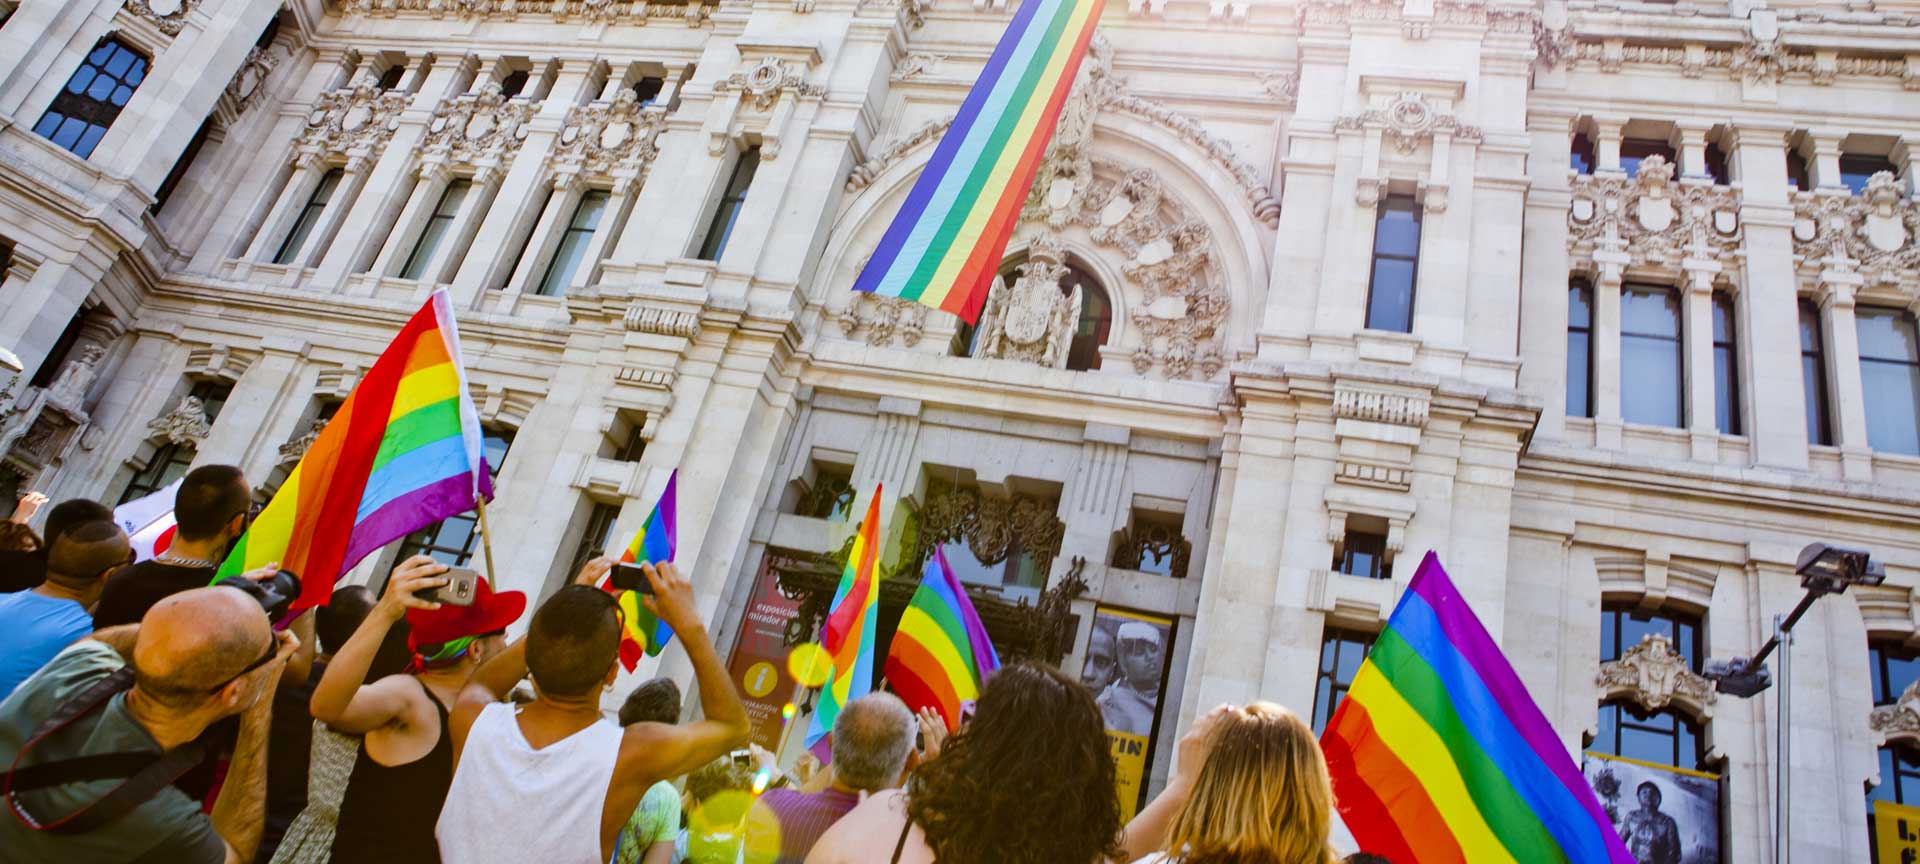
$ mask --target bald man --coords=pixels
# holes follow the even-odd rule
[[[194,742],[215,721],[238,714],[240,733],[225,783],[210,820],[188,796],[168,785],[116,819],[88,831],[67,834],[32,830],[19,818],[0,819],[0,846],[11,860],[76,862],[184,862],[194,864],[251,862],[259,844],[264,816],[265,754],[271,699],[284,665],[299,643],[290,633],[274,634],[261,607],[250,596],[229,587],[210,587],[178,593],[157,602],[138,624],[102,630],[61,652],[0,706],[0,764],[39,765],[82,757],[123,753],[163,754]],[[122,781],[111,779],[49,786],[15,794],[11,804],[47,825],[92,805]],[[56,733],[44,737],[22,758],[21,749],[54,711],[129,666],[131,685],[98,701]]]
[[[131,562],[133,555],[128,537],[118,525],[110,521],[92,521],[72,528],[55,540],[48,554],[46,581],[30,590],[0,596],[0,634],[5,634],[6,653],[0,655],[0,700],[4,700],[15,688],[65,648],[94,630],[90,609],[95,605],[107,578]]]

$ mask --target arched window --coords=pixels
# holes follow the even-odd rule
[[[1077,262],[1070,259],[1065,264],[1066,273],[1060,283],[1062,293],[1071,300],[1078,290],[1081,298],[1080,314],[1068,350],[1066,368],[1073,371],[1088,371],[1100,368],[1101,360],[1099,349],[1105,345],[1111,334],[1112,320],[1112,305],[1106,292],[1097,279]],[[973,357],[979,333],[976,326],[962,323],[948,352],[953,356]],[[1025,251],[1003,259],[999,272],[1000,278],[1010,286],[1020,277],[1019,269],[1027,264],[1028,257]]]
[[[75,71],[34,128],[34,132],[83,159],[88,158],[147,75],[149,59],[129,45],[116,38],[110,37],[102,40]]]

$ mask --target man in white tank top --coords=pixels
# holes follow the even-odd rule
[[[671,563],[644,568],[654,593],[641,601],[676,633],[694,664],[705,719],[680,726],[642,723],[622,729],[601,716],[600,692],[615,681],[622,623],[611,595],[595,588],[612,566],[612,559],[598,559],[536,612],[527,636],[481,667],[468,684],[450,718],[456,764],[454,780],[435,832],[445,864],[601,864],[612,857],[618,832],[647,789],[657,781],[682,775],[746,743],[750,726],[743,706],[693,604],[690,584]],[[531,672],[537,700],[521,708],[500,701]]]

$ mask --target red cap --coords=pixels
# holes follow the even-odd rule
[[[519,591],[493,592],[486,577],[482,576],[477,580],[474,604],[464,607],[446,604],[435,610],[409,609],[406,616],[411,631],[409,640],[415,645],[436,645],[469,636],[475,636],[503,630],[520,617],[528,605],[525,594]]]

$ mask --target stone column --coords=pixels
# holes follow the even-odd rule
[[[1710,130],[1710,125],[1696,121],[1685,121],[1678,124],[1680,147],[1681,176],[1686,179],[1711,180],[1711,174],[1706,163],[1707,135]]]
[[[863,517],[870,500],[869,491],[877,484],[884,484],[883,511],[904,495],[917,478],[919,464],[914,458],[921,423],[922,403],[918,400],[884,397],[880,401],[872,430],[862,445],[851,480],[858,496],[850,523],[856,523]]]
[[[1694,460],[1711,463],[1718,460],[1717,397],[1712,323],[1714,282],[1722,267],[1715,261],[1690,258],[1681,263],[1687,278],[1682,293],[1683,339],[1685,372],[1683,400],[1686,424],[1691,440],[1691,455]],[[1739,393],[1727,394],[1738,410]]]
[[[1519,350],[1522,360],[1519,376],[1521,390],[1544,397],[1536,434],[1542,441],[1560,439],[1566,424],[1568,288],[1571,266],[1568,250],[1569,172],[1573,115],[1536,113],[1529,114],[1528,129],[1531,145],[1526,164],[1531,187],[1524,195],[1524,237],[1520,286],[1525,295],[1518,308]]]
[[[1595,142],[1597,163],[1595,173],[1604,171],[1620,173],[1624,172],[1621,160],[1621,148],[1624,126],[1628,119],[1625,115],[1605,114],[1593,115],[1596,138]]]
[[[294,226],[297,220],[329,169],[317,156],[302,156],[296,162],[291,175],[244,254],[245,261],[251,263],[269,263]],[[345,186],[344,177],[340,186]]]
[[[415,172],[416,177],[400,214],[387,234],[384,242],[368,273],[377,279],[397,276],[413,250],[414,243],[438,206],[441,197],[454,179],[446,163],[436,160],[421,162]]]
[[[1622,448],[1623,418],[1621,397],[1622,349],[1621,295],[1624,269],[1630,262],[1629,255],[1620,251],[1602,251],[1594,253],[1594,260],[1600,271],[1594,285],[1592,342],[1593,348],[1593,399],[1597,449],[1618,451]]]
[[[27,278],[8,279],[5,302],[10,314],[0,315],[0,346],[6,346],[16,353],[24,364],[27,379],[47,359],[64,330],[111,266],[112,261],[98,244],[88,244],[64,260],[43,259]]]
[[[615,182],[595,230],[589,240],[580,265],[575,271],[565,291],[570,294],[585,291],[588,287],[597,283],[601,263],[614,238],[620,234],[626,225],[636,198],[636,182],[630,178]]]
[[[1829,128],[1818,128],[1808,131],[1807,136],[1812,145],[1814,158],[1809,166],[1813,185],[1816,189],[1831,190],[1846,190],[1840,171],[1841,141],[1846,134],[1845,130]]]
[[[554,251],[584,192],[583,184],[577,174],[566,173],[555,176],[552,182],[552,193],[543,211],[537,215],[537,220],[516,268],[510,275],[504,288],[507,294],[516,295],[537,291],[539,278],[547,264],[547,259]]]
[[[250,484],[257,486],[267,480],[283,439],[270,439],[270,433],[290,399],[305,395],[294,393],[301,380],[299,369],[308,347],[304,339],[291,335],[276,335],[262,341],[262,355],[241,374],[207,437],[201,442],[194,461],[196,467],[208,464],[241,465]],[[306,398],[299,398],[295,412],[305,408]]]
[[[289,261],[287,266],[298,268],[313,266],[322,252],[330,249],[332,241],[347,220],[367,183],[371,164],[366,156],[353,156],[343,167],[343,173],[310,232],[298,251]],[[303,207],[306,202],[304,198],[299,202]]]
[[[1872,452],[1867,436],[1867,424],[1855,312],[1855,295],[1865,281],[1856,272],[1831,265],[1821,273],[1818,298],[1822,312],[1823,334],[1827,357],[1831,399],[1835,412],[1835,439],[1841,450],[1844,478],[1850,481],[1870,482],[1872,478]]]
[[[1128,473],[1131,429],[1090,422],[1086,427],[1079,459],[1061,505],[1065,531],[1060,553],[1055,559],[1056,576],[1070,568],[1072,559],[1077,556],[1087,559],[1090,585],[1088,596],[1096,598],[1101,595],[1100,582],[1104,574],[1114,534],[1130,520]]]
[[[10,114],[27,132],[47,105],[102,36],[111,30],[113,17],[125,0],[68,0],[64,2],[20,2],[5,27],[0,29],[0,114]]]
[[[1740,376],[1752,394],[1745,432],[1751,444],[1753,464],[1803,471],[1809,465],[1798,351],[1780,350],[1782,346],[1797,345],[1799,282],[1793,262],[1791,187],[1785,172],[1785,148],[1790,127],[1743,125],[1733,131],[1731,141],[1733,177],[1742,185],[1740,217],[1745,240],[1737,315]]]

